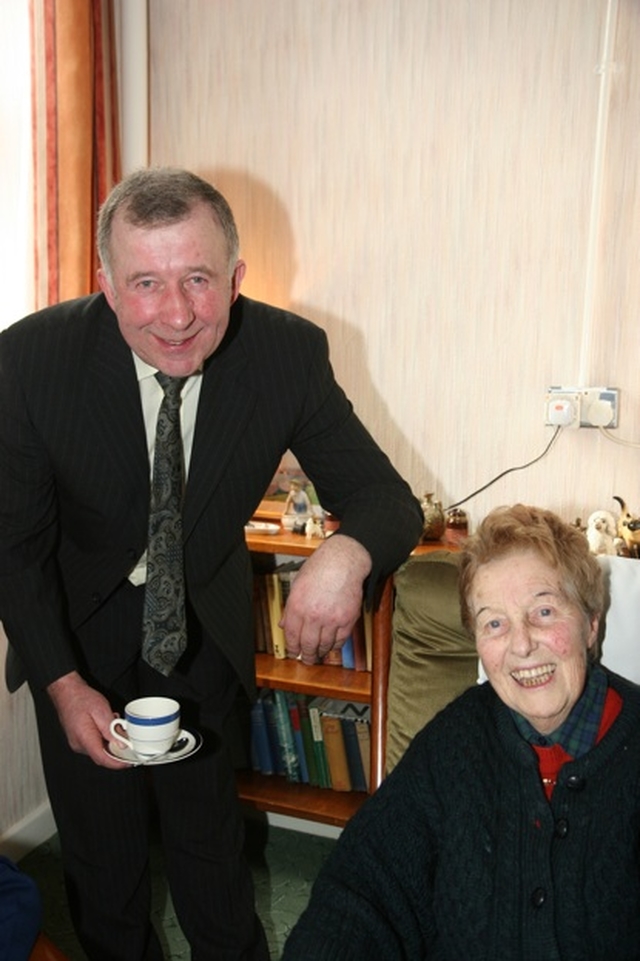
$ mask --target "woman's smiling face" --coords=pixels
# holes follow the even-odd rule
[[[515,550],[479,567],[468,598],[474,618],[477,650],[490,683],[504,703],[525,717],[539,733],[549,734],[560,726],[567,717],[583,691],[587,669],[587,653],[597,639],[598,618],[589,621],[582,609],[565,595],[558,572],[533,550]]]

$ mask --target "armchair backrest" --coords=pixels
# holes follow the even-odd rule
[[[601,556],[597,557],[603,568],[609,601],[604,622],[601,626],[601,661],[607,668],[640,685],[640,560],[631,558],[612,556]]]

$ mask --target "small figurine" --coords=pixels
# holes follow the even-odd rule
[[[636,558],[640,557],[640,517],[631,514],[624,500],[618,496],[614,495],[613,499],[617,501],[622,509],[617,524],[617,531],[631,557]]]
[[[589,517],[587,522],[586,535],[591,553],[598,555],[617,555],[616,540],[617,527],[615,518],[609,511],[599,510],[593,512]]]
[[[308,537],[313,537],[324,538],[324,531],[321,518],[313,514],[306,520],[305,531],[305,535]]]
[[[312,512],[312,507],[309,497],[303,489],[300,481],[293,479],[290,483],[290,488],[284,506],[283,514],[294,514],[300,520],[305,520]]]
[[[422,542],[439,540],[445,532],[445,517],[441,502],[434,498],[434,493],[426,493],[421,501],[421,505],[423,516],[423,531],[421,539]]]

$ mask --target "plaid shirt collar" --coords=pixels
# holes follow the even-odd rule
[[[576,759],[587,753],[596,742],[608,687],[606,674],[598,665],[588,670],[587,679],[583,692],[567,718],[557,729],[548,735],[542,735],[520,714],[512,710],[510,711],[520,735],[529,743],[541,747],[549,747],[558,743],[568,755]]]

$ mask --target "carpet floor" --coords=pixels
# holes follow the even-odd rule
[[[333,839],[272,827],[258,821],[248,821],[246,852],[254,876],[257,910],[266,931],[273,961],[279,961],[286,938],[307,903],[312,885],[319,869],[335,844]],[[88,961],[77,942],[69,920],[63,883],[59,844],[56,835],[41,845],[21,860],[20,867],[36,881],[42,894],[44,909],[43,931],[73,961]],[[160,846],[154,846],[151,856],[154,895],[153,904],[153,919],[162,941],[167,961],[189,961],[190,951],[179,926],[164,879]]]

